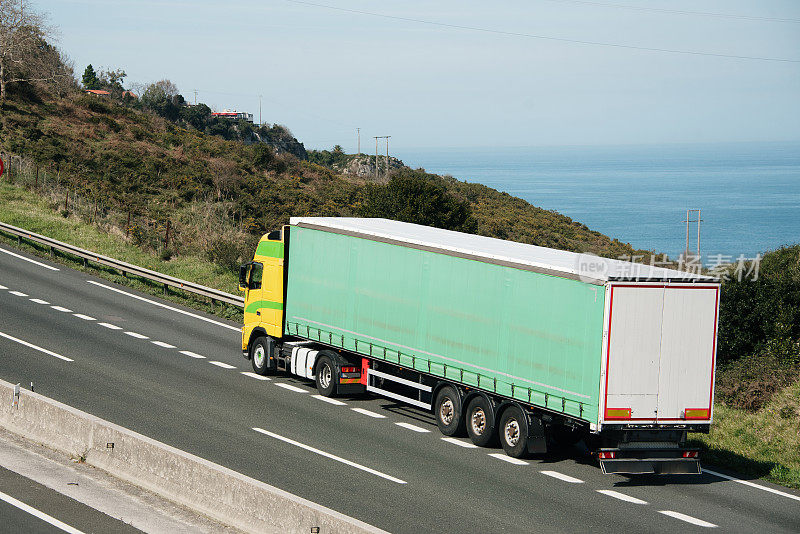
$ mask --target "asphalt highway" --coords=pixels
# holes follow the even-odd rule
[[[32,381],[37,392],[391,532],[650,532],[699,531],[716,528],[732,532],[800,532],[800,493],[757,480],[751,485],[707,473],[701,475],[630,478],[604,474],[576,448],[562,453],[517,462],[498,449],[475,448],[467,439],[443,439],[429,413],[376,397],[329,399],[318,397],[312,383],[280,375],[264,380],[249,374],[249,363],[241,357],[239,325],[151,297],[0,244],[0,378],[28,387]]]

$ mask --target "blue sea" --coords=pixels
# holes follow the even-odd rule
[[[734,260],[742,256],[749,258],[784,245],[800,243],[800,147],[799,143],[758,143],[560,147],[458,148],[402,150],[395,154],[407,165],[439,174],[448,174],[460,180],[480,183],[522,198],[535,206],[559,212],[585,224],[589,227],[641,249],[654,250],[675,257],[684,250],[686,241],[686,209],[701,209],[700,248],[704,263],[714,262],[719,255]],[[697,223],[691,223],[689,235],[689,249],[697,249]]]

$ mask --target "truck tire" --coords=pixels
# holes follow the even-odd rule
[[[527,456],[528,428],[527,418],[521,409],[516,405],[512,405],[503,411],[498,428],[498,435],[502,446],[506,454],[514,458],[523,458]]]
[[[269,350],[270,344],[265,336],[260,336],[255,339],[251,345],[250,352],[252,367],[255,373],[261,375],[266,375],[270,370],[270,357]]]
[[[496,440],[495,417],[493,404],[483,395],[476,395],[468,404],[465,414],[465,424],[467,432],[472,442],[478,446],[485,447],[493,444]]]
[[[463,436],[465,428],[463,414],[462,399],[456,388],[450,385],[446,385],[438,391],[434,405],[436,421],[441,433],[447,436]]]
[[[315,367],[315,379],[318,392],[325,397],[334,397],[336,390],[336,385],[338,377],[337,367],[329,356],[322,355],[319,359]]]

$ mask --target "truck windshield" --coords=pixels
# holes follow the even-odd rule
[[[261,289],[262,281],[263,268],[263,264],[254,262],[251,267],[250,271],[250,275],[248,287],[250,289]]]

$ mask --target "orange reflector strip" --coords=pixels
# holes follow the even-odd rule
[[[705,408],[700,409],[685,409],[684,414],[684,418],[688,420],[689,419],[709,419],[709,409]]]
[[[606,408],[605,413],[605,419],[631,419],[631,408]]]
[[[359,378],[341,378],[339,381],[340,383],[345,384],[356,383],[360,383],[361,380],[359,376]]]

